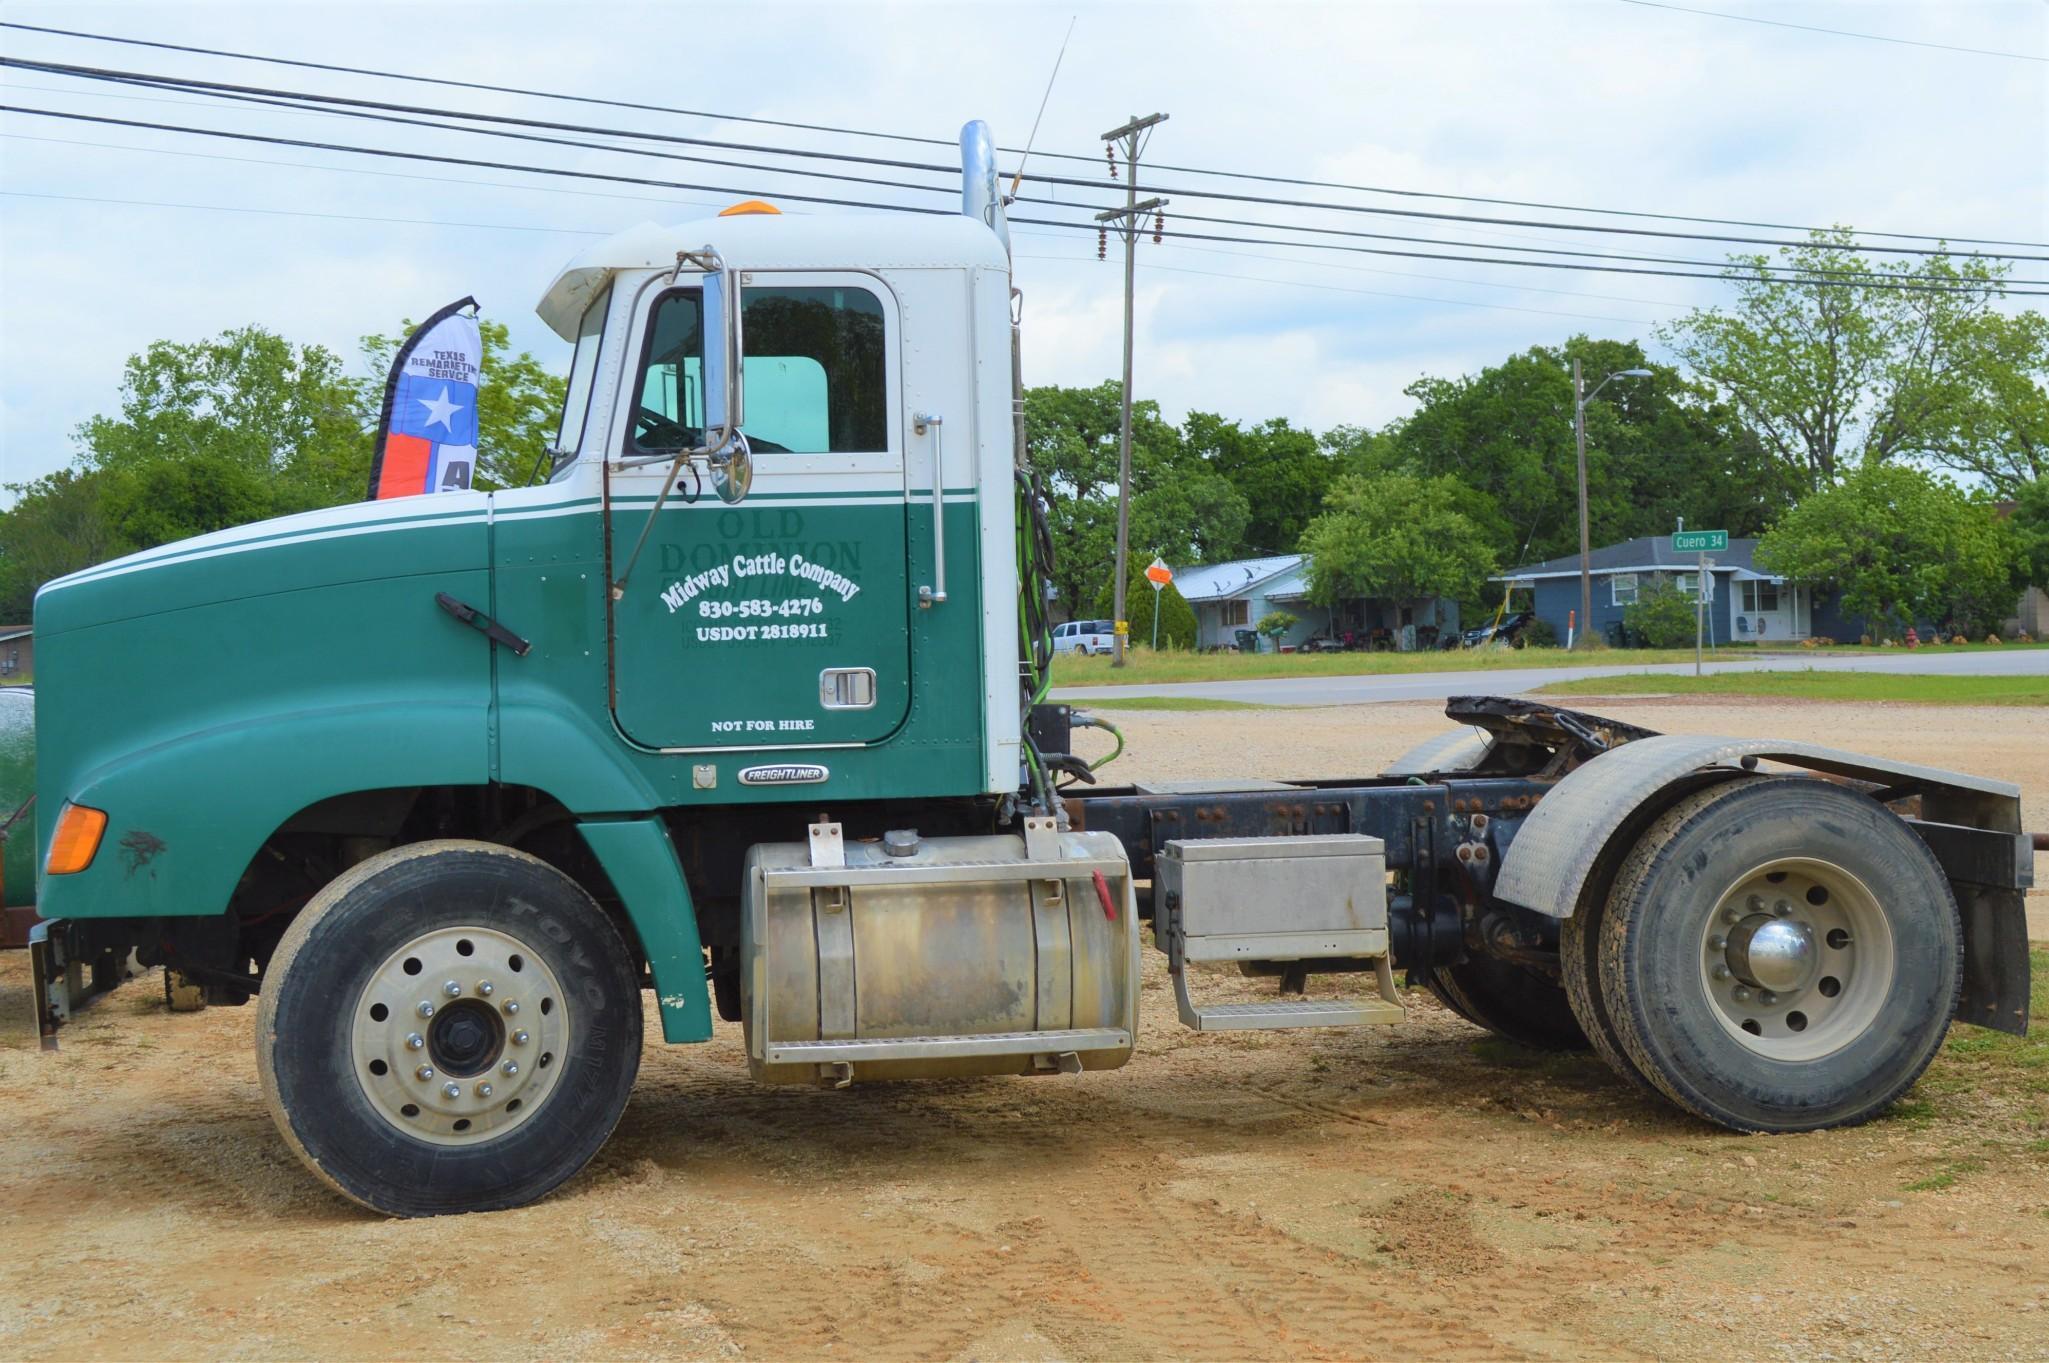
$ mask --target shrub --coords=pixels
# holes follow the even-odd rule
[[[1263,617],[1256,627],[1257,632],[1276,641],[1298,623],[1298,617],[1284,610],[1276,610]]]
[[[1556,628],[1547,620],[1540,618],[1533,618],[1521,633],[1520,639],[1523,646],[1549,648],[1556,647],[1560,642]]]
[[[1691,644],[1695,640],[1697,627],[1695,601],[1662,579],[1643,587],[1636,602],[1626,609],[1624,618],[1626,626],[1631,633],[1641,637],[1645,645],[1652,648],[1676,648]]]
[[[1130,633],[1128,644],[1150,646],[1153,638],[1153,618],[1156,602],[1160,610],[1159,646],[1161,650],[1194,648],[1197,632],[1197,623],[1194,610],[1173,585],[1169,584],[1156,593],[1144,577],[1142,564],[1134,573],[1127,588],[1127,609]],[[1106,582],[1095,603],[1095,614],[1107,618],[1112,614],[1114,602],[1110,583]]]

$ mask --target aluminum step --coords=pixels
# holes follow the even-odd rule
[[[1405,1021],[1407,1015],[1395,986],[1390,960],[1384,954],[1372,962],[1376,995],[1346,1000],[1312,1000],[1271,998],[1255,1002],[1198,1006],[1190,995],[1187,963],[1178,961],[1171,968],[1179,1017],[1185,1026],[1198,1031],[1210,1031],[1384,1025]]]
[[[850,1039],[771,1043],[766,1047],[768,1064],[833,1064],[998,1055],[1046,1055],[1107,1050],[1127,1050],[1133,1045],[1130,1033],[1120,1028],[1102,1028],[868,1039]]]
[[[1197,1031],[1218,1031],[1322,1027],[1347,1027],[1401,1022],[1406,1017],[1403,1007],[1377,999],[1339,1001],[1269,1000],[1251,1003],[1213,1005],[1191,1009],[1194,1020],[1189,1024]]]

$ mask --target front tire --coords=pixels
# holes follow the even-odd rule
[[[1789,1132],[1860,1123],[1882,1112],[1914,1083],[1939,1050],[1954,1012],[1961,980],[1961,927],[1949,883],[1929,850],[1897,816],[1860,792],[1808,777],[1744,780],[1687,796],[1652,825],[1626,861],[1599,928],[1598,983],[1617,1036],[1639,1071],[1678,1105],[1713,1123],[1744,1131]]]
[[[322,890],[291,923],[270,963],[257,1016],[257,1063],[267,1104],[286,1142],[318,1176],[356,1203],[391,1216],[416,1216],[514,1207],[544,1196],[579,1171],[605,1142],[623,1111],[637,1071],[643,1036],[637,963],[620,933],[583,888],[539,859],[491,843],[437,841],[397,848],[354,866]]]

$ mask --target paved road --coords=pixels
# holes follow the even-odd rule
[[[1208,682],[1057,688],[1051,699],[1070,702],[1117,696],[1174,696],[1236,700],[1262,704],[1313,706],[1412,700],[1435,700],[1461,694],[1519,694],[1556,681],[1580,677],[1649,673],[1688,674],[1693,664],[1532,668],[1426,673],[1310,677]],[[1822,652],[1772,655],[1704,665],[1707,672],[1814,669],[1896,673],[1972,675],[2049,675],[2049,649],[2020,648],[1963,653],[1885,654],[1864,655]]]

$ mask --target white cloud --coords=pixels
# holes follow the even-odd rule
[[[1099,133],[1134,112],[1169,111],[1147,152],[1153,165],[1202,165],[1516,199],[2032,240],[2049,239],[2049,130],[2039,66],[1581,0],[1577,3],[1093,5],[1082,8],[1038,146],[1096,157]],[[470,292],[535,352],[559,360],[563,349],[531,315],[532,301],[579,238],[526,231],[386,225],[403,218],[609,231],[645,218],[680,220],[723,195],[569,182],[534,190],[518,172],[433,167],[5,115],[0,133],[193,153],[174,156],[10,138],[0,142],[7,191],[349,215],[364,222],[0,196],[0,480],[36,476],[68,457],[67,431],[113,404],[122,360],[155,338],[193,339],[250,321],[353,355],[356,337]],[[1007,146],[1022,142],[1073,5],[501,5],[483,9],[323,4],[17,4],[13,20],[679,106],[951,138],[965,118],[988,117]],[[1138,388],[1175,415],[1193,408],[1306,423],[1384,422],[1408,407],[1400,389],[1422,372],[1458,373],[1578,331],[1648,339],[1648,319],[1717,295],[1709,283],[1252,247],[1154,250],[1141,254]],[[71,81],[12,71],[8,103],[569,166],[699,184],[872,197],[866,188],[763,178],[739,170],[256,109],[229,113],[146,91],[47,94]],[[9,33],[9,53],[552,118],[941,162],[950,150],[419,86]],[[1019,237],[1029,382],[1095,383],[1118,372],[1121,271],[1094,264],[1092,236]],[[1772,17],[1978,47],[2049,53],[2049,4],[2012,0],[1972,5],[1787,3]],[[1361,229],[1514,245],[1542,237],[1528,228],[1361,217]],[[1714,259],[1720,243],[1591,237],[1587,249]],[[1178,199],[1167,211],[1287,221],[1294,212]],[[1098,161],[1037,160],[1035,167],[1109,184]],[[384,171],[375,175],[249,164],[249,158]],[[1470,212],[1454,202],[1377,199],[1387,205]],[[1193,188],[1193,177],[1159,169],[1155,183]]]

